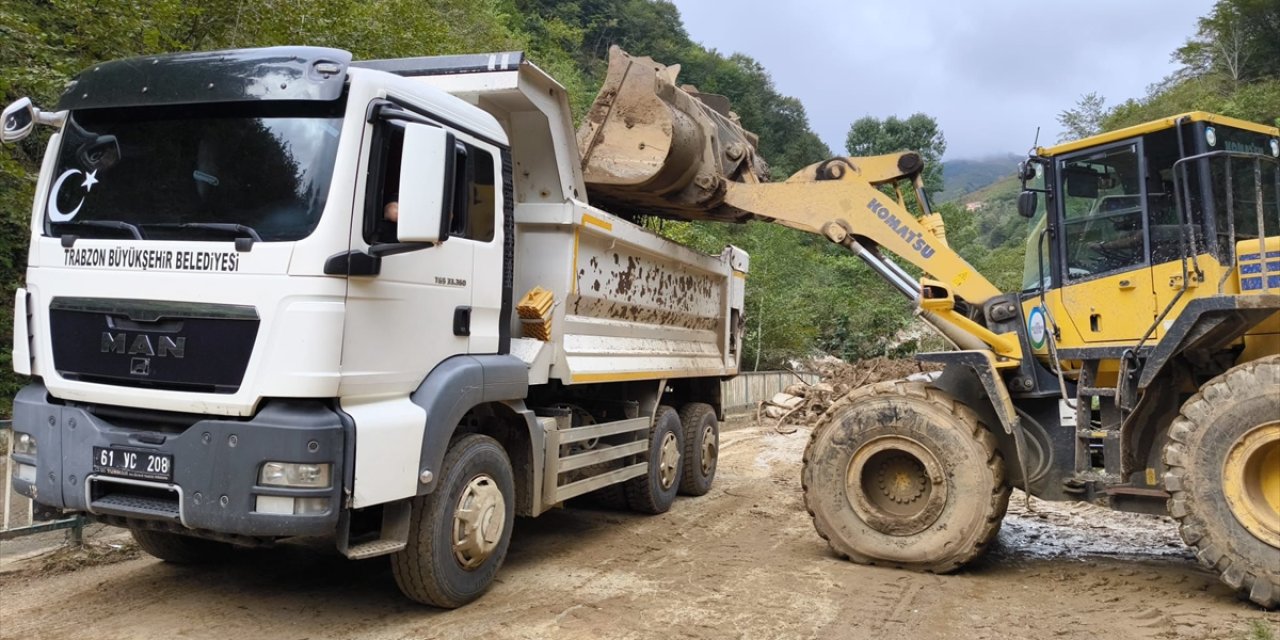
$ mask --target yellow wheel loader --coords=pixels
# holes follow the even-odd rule
[[[783,182],[769,183],[752,134],[741,129],[726,100],[675,85],[677,69],[614,50],[606,81],[577,137],[592,198],[608,200],[615,210],[689,220],[769,221],[823,236],[853,252],[918,307],[919,314],[957,349],[918,355],[943,367],[933,382],[889,382],[858,389],[838,402],[814,431],[804,457],[803,494],[816,528],[838,554],[856,562],[935,572],[949,572],[978,557],[996,536],[1013,486],[1041,499],[1086,501],[1124,511],[1172,515],[1201,562],[1262,607],[1280,605],[1280,197],[1280,133],[1276,128],[1205,113],[1188,113],[1036,151],[1020,166],[1019,211],[1031,224],[1022,291],[1002,292],[947,245],[942,217],[931,211],[922,183],[923,161],[913,152],[861,158],[839,157],[806,167]]]

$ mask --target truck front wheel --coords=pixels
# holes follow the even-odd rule
[[[130,532],[135,541],[143,551],[161,560],[176,564],[198,564],[214,562],[227,556],[231,548],[230,544],[222,542],[151,529],[131,528]]]
[[[393,574],[402,592],[414,601],[442,608],[456,608],[475,600],[490,587],[506,556],[514,522],[514,480],[509,458],[499,443],[488,436],[473,434],[457,440],[446,454],[441,470],[441,481],[434,492],[413,498],[409,539],[406,548],[392,555]]]
[[[1010,489],[1004,481],[1004,465],[994,438],[978,420],[973,411],[944,392],[917,382],[889,382],[861,388],[835,405],[813,433],[805,452],[802,479],[805,503],[818,532],[838,554],[858,563],[877,564],[937,573],[950,572],[980,555],[998,531],[1007,506]]]

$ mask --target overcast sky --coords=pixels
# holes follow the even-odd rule
[[[1177,69],[1170,56],[1194,32],[1197,18],[1209,12],[1214,0],[874,0],[814,1],[740,0],[730,3],[707,0],[675,0],[691,39],[724,54],[742,52],[764,64],[780,92],[802,100],[812,127],[836,153],[843,153],[849,124],[866,115],[882,118],[923,112],[937,119],[947,139],[947,160],[1009,152],[1023,154],[1032,144],[1038,125],[1042,144],[1055,142],[1060,132],[1055,116],[1092,90],[1104,96],[1108,106],[1146,95],[1146,87]]]

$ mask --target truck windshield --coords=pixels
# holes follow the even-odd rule
[[[243,236],[258,241],[289,241],[304,238],[317,226],[327,198],[335,161],[344,99],[332,103],[290,104],[272,103],[217,104],[158,108],[101,109],[72,112],[65,127],[44,215],[45,235],[152,240],[232,240]]]

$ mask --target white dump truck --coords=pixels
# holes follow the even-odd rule
[[[130,529],[143,550],[171,562],[208,561],[237,546],[261,546],[294,536],[330,536],[351,559],[390,554],[396,580],[409,598],[441,607],[458,607],[485,592],[503,561],[517,516],[534,516],[588,492],[655,514],[668,509],[677,493],[706,494],[716,470],[720,380],[738,372],[747,254],[730,246],[717,256],[698,253],[589,203],[579,149],[603,143],[590,125],[575,134],[563,87],[517,53],[357,62],[340,49],[287,47],[145,57],[102,63],[76,76],[52,111],[22,99],[4,111],[4,140],[18,141],[39,125],[53,126],[33,205],[26,285],[16,293],[13,362],[31,381],[15,398],[13,472],[16,489],[47,511],[71,512]],[[689,175],[704,159],[673,166],[663,148],[652,170],[685,172],[671,183],[712,193],[725,173]],[[723,161],[753,171],[754,139],[745,139]],[[719,149],[701,138],[690,148]]]

